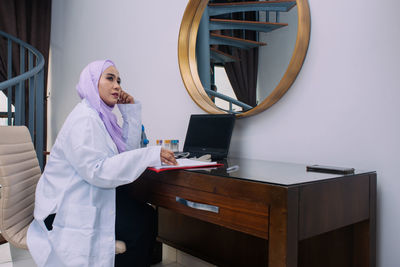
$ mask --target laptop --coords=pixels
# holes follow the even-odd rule
[[[232,133],[236,117],[232,114],[193,114],[190,118],[183,149],[183,152],[188,152],[190,153],[189,157],[199,157],[206,154],[210,154],[213,161],[225,159],[227,157],[229,150]]]

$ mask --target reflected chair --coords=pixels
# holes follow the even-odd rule
[[[41,175],[41,172],[29,131],[25,126],[0,126],[0,228],[1,233],[0,238],[0,244],[7,242],[18,248],[24,249],[28,249],[27,245],[26,236],[28,228],[33,219],[33,215],[36,185]],[[120,254],[126,252],[126,244],[122,241],[116,240],[115,254]]]

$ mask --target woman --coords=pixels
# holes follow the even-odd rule
[[[149,166],[154,166],[162,163],[173,165],[176,161],[171,151],[158,147],[139,148],[141,133],[141,105],[121,89],[119,73],[111,60],[91,62],[82,72],[76,89],[82,100],[69,115],[58,135],[43,173],[37,185],[34,214],[34,219],[28,230],[27,239],[28,246],[33,258],[38,266],[60,267],[67,266],[114,267],[115,249],[115,236],[120,235],[123,241],[124,234],[117,232],[134,233],[127,238],[127,253],[116,266],[146,266],[154,237],[154,225],[154,213],[149,205],[132,202],[126,195],[117,196],[118,207],[116,211],[116,187],[133,182]],[[112,111],[116,103],[119,108],[124,122],[121,130]],[[138,258],[144,251],[148,251],[143,258]],[[142,235],[142,230],[147,232]]]

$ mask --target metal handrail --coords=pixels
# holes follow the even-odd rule
[[[26,80],[39,73],[44,67],[44,65],[45,61],[43,56],[37,49],[30,45],[16,38],[11,35],[4,32],[0,31],[0,35],[8,39],[13,41],[18,44],[29,50],[38,58],[38,62],[36,66],[32,69],[27,72],[26,72],[15,77],[2,82],[0,82],[0,90],[2,90],[14,85],[18,84],[21,80]]]
[[[40,166],[43,170],[44,156],[43,157],[44,144],[44,69],[45,61],[43,56],[36,48],[17,38],[0,30],[0,37],[6,39],[7,43],[7,80],[0,82],[0,91],[7,91],[8,100],[7,112],[2,112],[3,116],[7,113],[8,125],[26,125],[29,129],[32,139],[34,143]],[[20,75],[12,77],[12,68],[13,56],[12,52],[13,44],[19,46]],[[25,117],[25,107],[26,109],[25,95],[26,83],[28,86],[28,101],[27,105],[29,116],[27,121]],[[25,61],[27,56],[28,60],[28,70],[26,71]],[[14,104],[12,97],[14,91],[15,97]],[[12,111],[12,103],[15,107],[15,111]]]
[[[232,98],[228,96],[217,92],[206,88],[204,88],[207,94],[214,96],[224,100],[230,103],[230,107],[229,111],[231,112],[233,111],[231,107],[232,105],[233,104],[234,104],[241,107],[245,110],[248,110],[253,108],[253,107],[247,104],[236,99]]]

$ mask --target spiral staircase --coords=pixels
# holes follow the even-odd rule
[[[214,66],[223,66],[228,63],[240,60],[232,54],[233,49],[240,49],[244,50],[255,49],[268,44],[258,41],[260,32],[268,33],[288,26],[288,24],[280,22],[280,13],[289,11],[296,5],[296,1],[290,0],[264,1],[250,1],[210,0],[204,12],[199,26],[196,50],[199,76],[205,90],[211,98],[218,97],[230,103],[230,112],[235,113],[232,109],[232,104],[239,106],[246,110],[253,108],[247,104],[222,94],[217,91],[211,89],[214,84]],[[249,32],[255,37],[251,39],[247,38]],[[251,19],[248,19],[248,12],[253,12]]]
[[[7,76],[6,80],[0,82],[0,96],[6,99],[6,103],[4,107],[0,107],[0,118],[2,121],[2,125],[24,125],[28,127],[33,141],[40,166],[43,171],[44,157],[44,64],[44,57],[37,49],[26,43],[4,32],[0,31],[0,40],[1,48],[5,47],[7,51],[7,58],[1,61],[6,62]],[[16,75],[13,69],[13,63],[18,62],[19,67]]]

